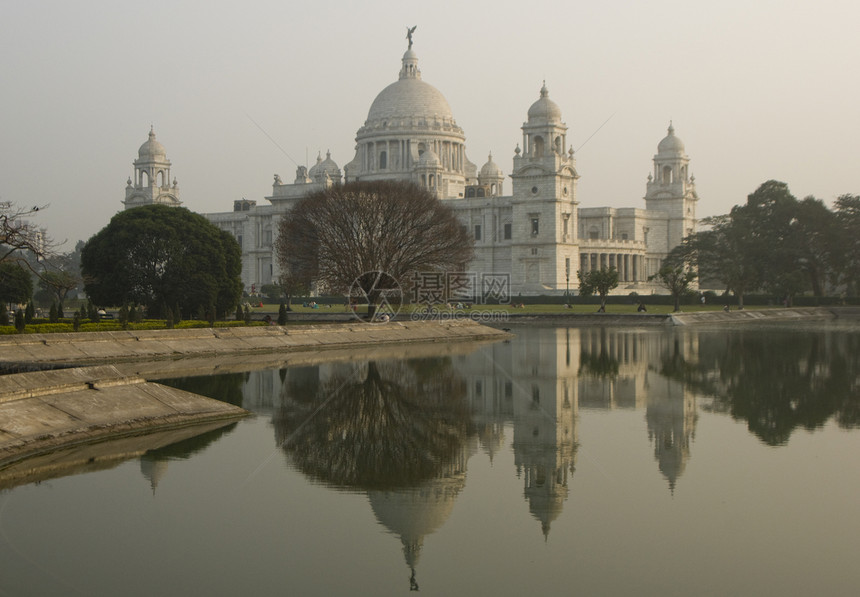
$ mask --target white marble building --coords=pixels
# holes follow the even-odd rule
[[[577,191],[578,170],[559,106],[551,99],[545,84],[522,126],[522,146],[516,148],[510,175],[512,190],[505,195],[506,177],[491,155],[480,170],[466,156],[466,138],[443,94],[422,79],[417,54],[410,47],[403,56],[398,79],[379,93],[371,105],[365,123],[357,130],[355,157],[341,170],[328,154],[309,169],[299,166],[294,181],[285,183],[277,173],[266,205],[245,199],[234,201],[233,211],[204,215],[219,227],[232,233],[242,246],[244,283],[246,290],[276,281],[280,271],[273,249],[279,218],[308,193],[340,182],[358,180],[410,180],[429,189],[449,203],[475,238],[475,258],[467,267],[476,274],[510,274],[511,295],[560,294],[578,288],[577,271],[614,266],[621,276],[616,293],[661,291],[646,279],[657,271],[664,256],[695,228],[697,195],[684,145],[670,123],[667,136],[659,142],[645,190],[645,208],[581,207]],[[126,208],[153,201],[179,203],[175,180],[173,187],[161,186],[168,177],[170,164],[152,132],[135,163],[135,181],[127,190]]]

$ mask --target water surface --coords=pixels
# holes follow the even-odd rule
[[[855,560],[860,547],[858,454],[860,450],[860,329],[816,325],[789,327],[646,329],[516,328],[517,337],[508,343],[428,349],[419,357],[401,359],[368,350],[329,362],[289,364],[266,369],[175,379],[168,383],[242,405],[257,416],[117,463],[111,468],[5,487],[0,494],[0,595],[401,595],[416,590],[433,595],[515,595],[556,592],[587,595],[854,595],[860,580]]]

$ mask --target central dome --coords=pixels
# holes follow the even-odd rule
[[[407,119],[425,119],[432,120],[437,118],[441,120],[453,121],[452,110],[441,92],[434,87],[416,78],[403,78],[388,86],[379,93],[373,102],[368,113],[367,124],[374,124],[380,121]]]
[[[405,120],[407,125],[415,121],[419,122],[424,121],[454,124],[454,120],[450,106],[440,91],[421,80],[421,74],[417,67],[418,58],[415,52],[409,48],[402,58],[402,67],[399,74],[399,80],[389,85],[380,92],[373,102],[368,113],[366,125],[370,127],[383,126],[398,126],[399,122]]]

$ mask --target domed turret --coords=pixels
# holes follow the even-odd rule
[[[138,153],[138,159],[134,160],[134,177],[129,179],[126,186],[126,197],[123,202],[126,209],[155,203],[176,206],[180,205],[178,184],[175,179],[171,188],[170,177],[171,162],[167,159],[165,149],[156,139],[153,126],[151,127],[147,141],[140,146]]]
[[[488,160],[482,167],[479,174],[479,180],[503,177],[503,172],[493,160],[492,152],[488,155]]]
[[[419,159],[418,165],[422,168],[437,168],[442,164],[435,152],[431,149],[426,149],[421,155]]]
[[[316,164],[307,172],[310,178],[316,182],[324,182],[327,176],[332,182],[339,182],[341,178],[341,172],[339,167],[331,158],[330,151],[327,151],[326,160],[322,159],[321,154],[318,155]]]
[[[675,135],[675,130],[670,120],[667,136],[658,143],[658,154],[683,154],[685,151],[685,146],[682,140]]]
[[[154,132],[154,127],[151,127],[147,141],[140,146],[138,154],[139,154],[139,159],[148,161],[153,160],[162,160],[166,159],[166,152],[163,146],[156,140],[156,136]]]
[[[561,111],[558,105],[548,97],[548,90],[544,82],[540,92],[540,98],[528,109],[528,119],[529,123],[560,123],[562,118]]]

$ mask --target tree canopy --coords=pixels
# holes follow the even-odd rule
[[[684,254],[696,264],[702,284],[720,283],[737,296],[741,307],[745,293],[763,290],[790,304],[796,294],[809,291],[816,297],[822,297],[833,284],[841,285],[851,293],[857,293],[860,276],[860,198],[847,195],[839,197],[832,212],[821,200],[811,196],[797,201],[785,183],[772,180],[764,183],[747,197],[747,203],[733,207],[730,213],[702,220],[706,228],[684,240]]]
[[[157,316],[178,306],[184,318],[197,316],[214,306],[218,317],[223,317],[234,309],[241,296],[241,250],[232,235],[219,229],[203,217],[184,208],[161,205],[148,205],[117,213],[109,224],[88,241],[82,250],[81,266],[86,292],[94,303],[101,305],[121,306],[127,304],[145,305],[150,316]]]
[[[696,279],[697,274],[690,258],[688,249],[682,244],[672,250],[667,256],[657,274],[650,276],[649,280],[656,280],[669,291],[673,298],[675,312],[680,311],[680,300],[683,295],[688,292],[692,283]]]
[[[0,302],[7,303],[26,303],[32,296],[32,277],[30,271],[13,261],[7,261],[5,262],[0,262]]]
[[[605,311],[606,297],[611,290],[618,286],[619,277],[618,272],[614,267],[597,269],[585,273],[578,271],[579,286],[580,294],[584,296],[590,296],[596,293],[600,296],[601,302],[600,310]]]
[[[298,286],[315,284],[318,289],[345,294],[357,280],[373,305],[379,275],[362,275],[371,272],[381,272],[404,285],[411,274],[418,272],[462,272],[473,254],[473,239],[460,224],[452,210],[430,192],[409,182],[373,181],[336,185],[312,194],[297,204],[280,222],[276,250],[281,270],[281,284]]]

